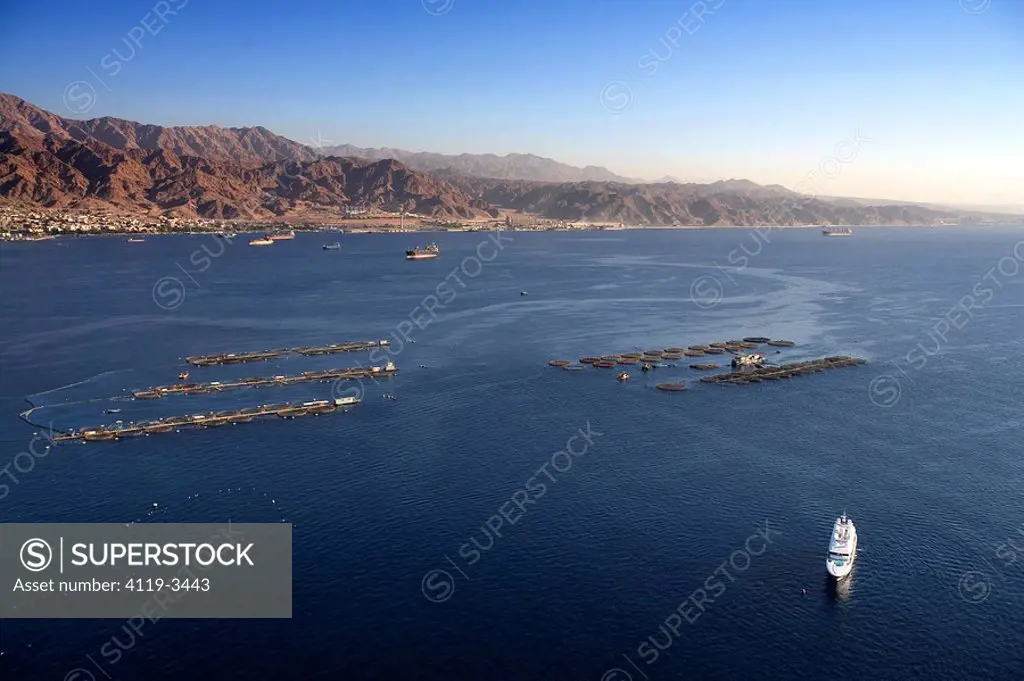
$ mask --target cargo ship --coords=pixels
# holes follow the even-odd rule
[[[439,247],[433,243],[424,248],[418,247],[406,251],[406,260],[425,259],[431,259],[439,257]]]
[[[848,236],[852,236],[853,232],[851,228],[847,227],[838,227],[834,228],[827,228],[822,230],[822,234],[827,237]]]

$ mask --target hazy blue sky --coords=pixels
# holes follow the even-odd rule
[[[262,125],[300,142],[348,143],[443,152],[531,152],[578,165],[604,165],[621,174],[650,178],[668,174],[694,182],[739,177],[827,194],[946,201],[1024,204],[1024,0],[468,0],[352,0],[231,3],[197,0],[91,2],[4,2],[0,14],[0,88],[69,117],[113,116],[160,124]]]

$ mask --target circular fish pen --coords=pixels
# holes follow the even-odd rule
[[[700,370],[711,370],[719,368],[720,365],[713,363],[702,363],[700,364],[691,364],[690,367],[691,369]]]
[[[684,352],[685,348],[670,347],[672,348],[665,348],[663,353],[670,354],[679,354]]]
[[[773,347],[792,347],[796,345],[795,342],[787,340],[767,340],[766,344]]]
[[[705,355],[705,352],[701,350],[688,350],[683,354],[688,357],[701,357]]]
[[[672,392],[684,391],[686,388],[685,383],[679,382],[666,382],[656,384],[656,388],[663,391],[674,391]]]
[[[723,348],[723,349],[727,347],[728,343],[724,342],[713,342],[709,344],[709,347],[714,348]]]
[[[642,353],[632,352],[622,353],[619,356],[621,357],[639,359],[642,357]]]
[[[757,344],[766,343],[772,339],[765,337],[757,336],[759,337],[747,337],[743,338],[743,341],[749,343],[753,343]]]
[[[636,358],[622,356],[617,359],[617,364],[622,365],[635,365],[640,363],[640,359]]]
[[[662,356],[662,359],[674,361],[682,359],[682,353],[667,353]]]
[[[592,365],[597,368],[614,368],[617,364],[613,361],[606,361],[603,360],[596,362]]]
[[[596,357],[581,357],[579,360],[580,364],[594,364],[600,360]]]
[[[556,367],[563,367],[571,365],[571,360],[554,359],[549,361],[549,366]]]
[[[720,347],[709,347],[703,351],[706,354],[720,355],[725,353],[725,349]]]

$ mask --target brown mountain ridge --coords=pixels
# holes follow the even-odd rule
[[[311,149],[261,128],[221,128],[217,126],[165,128],[109,118],[75,121],[53,115],[9,94],[0,96],[0,198],[48,208],[107,208],[122,212],[194,214],[210,218],[262,218],[287,215],[312,207],[375,206],[439,217],[468,218],[487,215],[491,208],[441,179],[413,172],[395,160],[370,161],[356,158],[320,157]]]
[[[441,218],[479,218],[512,211],[563,221],[615,222],[633,225],[673,225],[923,224],[960,217],[954,212],[907,204],[871,205],[799,195],[779,185],[762,186],[745,180],[729,180],[704,185],[671,181],[649,184],[592,179],[553,182],[486,176],[494,167],[470,159],[432,154],[409,157],[411,162],[428,164],[430,171],[414,171],[399,160],[326,155],[260,127],[224,128],[215,125],[163,127],[108,117],[80,121],[61,117],[10,94],[0,94],[0,200],[45,208],[99,209],[133,213],[197,215],[210,218],[241,219],[300,216],[311,211],[338,216],[345,207],[401,210]],[[498,158],[504,175],[555,172],[535,155],[512,155]],[[573,176],[572,166],[558,165],[557,177]],[[605,178],[600,169],[579,169],[584,174]],[[457,167],[443,167],[446,158],[462,158]],[[468,166],[480,174],[462,172]],[[967,219],[984,219],[985,213]]]

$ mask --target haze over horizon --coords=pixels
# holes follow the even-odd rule
[[[286,10],[261,0],[240,9],[187,0],[100,5],[66,1],[7,7],[0,33],[0,59],[18,66],[0,73],[0,89],[65,117],[111,116],[161,125],[263,126],[305,145],[383,147],[442,153],[531,153],[579,166],[598,165],[628,177],[703,182],[739,178],[827,195],[1000,206],[1024,206],[1024,0],[939,0],[758,3],[754,0],[652,1],[600,0],[525,1],[512,4],[445,0],[388,0],[376,3],[292,2]],[[74,34],[52,30],[54,15],[70,22]]]

